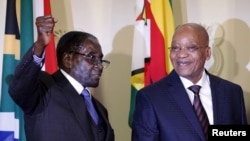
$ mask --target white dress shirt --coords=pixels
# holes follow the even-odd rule
[[[189,80],[185,78],[180,76],[180,78],[185,88],[189,98],[192,104],[193,104],[194,96],[193,92],[187,88],[193,85],[199,85],[201,86],[200,93],[199,93],[202,104],[207,114],[209,121],[209,122],[211,126],[214,122],[213,121],[213,109],[212,100],[210,84],[209,77],[205,72],[205,70],[204,69],[201,79],[195,84],[194,84]]]

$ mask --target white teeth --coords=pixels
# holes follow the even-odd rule
[[[189,63],[181,62],[177,64],[181,65],[179,66],[185,66]]]

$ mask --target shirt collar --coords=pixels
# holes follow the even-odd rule
[[[78,93],[79,94],[81,94],[82,90],[83,92],[84,87],[76,80],[74,78],[64,71],[65,70],[60,69],[60,70],[62,73],[66,78],[67,80],[68,78],[68,80]]]
[[[198,85],[203,86],[206,82],[208,80],[208,76],[205,71],[205,69],[202,74],[202,76],[200,80],[195,84],[194,84],[189,80],[183,77],[179,76],[183,84],[186,89],[191,86],[194,85]]]

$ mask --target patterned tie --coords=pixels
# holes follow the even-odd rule
[[[91,99],[91,96],[88,90],[86,89],[84,89],[82,93],[82,94],[84,97],[85,101],[88,111],[90,114],[92,118],[96,124],[97,126],[99,119],[99,118],[94,106]]]
[[[209,121],[206,113],[202,105],[199,95],[199,93],[201,86],[197,85],[192,85],[194,86],[191,86],[187,89],[190,89],[194,94],[195,95],[194,98],[193,106],[198,118],[200,122],[205,135],[206,139],[208,138],[208,129]]]

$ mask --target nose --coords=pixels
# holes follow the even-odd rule
[[[181,57],[185,57],[189,55],[189,53],[187,49],[188,48],[183,48],[185,47],[181,48],[180,49],[177,53],[177,56]]]
[[[96,67],[102,67],[103,69],[102,61],[100,60],[96,60],[94,64]]]

